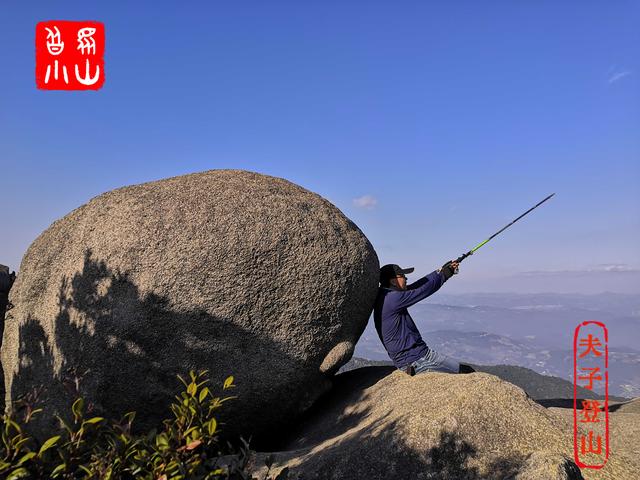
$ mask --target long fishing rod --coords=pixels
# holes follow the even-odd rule
[[[556,194],[553,193],[544,199],[528,210],[511,222],[482,242],[477,245],[469,251],[456,259],[455,261],[459,263],[466,258],[471,255],[477,250],[516,222],[548,200]]]

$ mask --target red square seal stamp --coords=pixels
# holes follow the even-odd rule
[[[104,66],[105,32],[103,23],[92,21],[46,21],[37,23],[35,34],[36,56],[36,84],[38,89],[51,90],[98,90],[103,86],[105,78]]]

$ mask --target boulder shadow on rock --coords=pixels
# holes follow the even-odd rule
[[[126,273],[115,272],[87,251],[83,269],[71,278],[64,278],[59,289],[59,311],[55,319],[54,343],[38,319],[30,317],[19,329],[19,367],[11,382],[12,398],[16,400],[40,385],[46,388],[44,395],[45,414],[37,417],[31,431],[38,436],[45,435],[57,426],[54,413],[69,419],[71,404],[75,398],[74,376],[81,377],[79,393],[93,406],[93,413],[116,419],[131,409],[131,405],[140,405],[134,425],[139,432],[159,426],[158,419],[170,417],[169,404],[183,387],[176,375],[185,375],[191,369],[201,369],[217,362],[230,366],[223,369],[214,369],[209,372],[210,386],[214,395],[222,395],[221,386],[227,376],[234,375],[236,388],[224,393],[240,397],[225,403],[219,414],[222,432],[230,438],[242,434],[247,438],[256,432],[250,426],[264,423],[264,417],[274,413],[272,421],[277,423],[277,412],[270,410],[276,400],[284,411],[303,409],[299,392],[309,388],[301,374],[297,379],[291,372],[301,373],[305,366],[288,355],[275,343],[264,337],[258,337],[223,318],[216,318],[203,311],[176,312],[171,309],[165,299],[156,295],[142,296]],[[272,364],[271,376],[287,379],[284,388],[264,391],[256,386],[251,372],[261,369],[266,358],[277,358],[279,362]],[[210,339],[224,339],[214,352],[211,348]],[[74,317],[90,318],[91,322],[75,323]],[[231,365],[243,365],[235,370]]]

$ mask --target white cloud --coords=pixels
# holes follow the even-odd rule
[[[638,269],[626,264],[600,264],[593,267],[577,270],[552,270],[530,271],[525,271],[515,275],[531,276],[544,276],[548,275],[552,276],[561,275],[581,275],[599,273],[640,273],[640,269]]]
[[[609,272],[626,272],[633,271],[636,269],[634,269],[630,266],[626,264],[601,264],[596,268]]]
[[[622,71],[611,74],[610,75],[608,79],[608,84],[612,84],[631,74],[631,73],[632,72],[624,70],[626,71]]]
[[[376,198],[371,195],[365,195],[360,197],[353,199],[353,203],[356,207],[366,209],[373,209],[378,203]]]

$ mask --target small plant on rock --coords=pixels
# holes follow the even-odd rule
[[[111,421],[99,416],[90,416],[91,406],[87,407],[82,397],[78,395],[71,408],[71,420],[57,417],[61,425],[59,432],[40,444],[25,433],[25,428],[42,410],[35,407],[43,389],[36,389],[14,404],[13,412],[2,415],[2,447],[0,451],[0,477],[11,480],[44,478],[63,479],[138,479],[161,480],[202,479],[232,479],[255,480],[247,471],[251,451],[248,443],[243,438],[241,447],[221,446],[219,439],[220,430],[215,414],[224,404],[236,396],[218,397],[213,395],[208,387],[207,370],[196,373],[191,371],[187,379],[178,376],[184,388],[170,406],[173,417],[163,421],[162,428],[142,435],[131,434],[135,413],[130,411],[117,421]],[[269,476],[274,457],[268,457],[265,463],[268,471],[263,480],[272,480]],[[235,388],[231,375],[224,381],[223,390]],[[274,480],[286,480],[288,472],[285,467]],[[79,381],[74,381],[75,391],[79,393]],[[15,412],[20,412],[23,416],[18,420]]]

